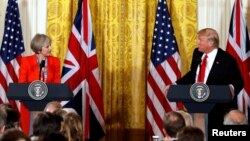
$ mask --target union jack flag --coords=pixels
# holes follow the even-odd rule
[[[0,55],[1,56],[0,61],[0,103],[9,103],[15,108],[20,109],[20,104],[18,101],[8,100],[6,94],[8,87],[9,83],[17,82],[18,80],[18,72],[20,65],[21,57],[25,50],[24,45],[22,33],[20,18],[18,4],[17,0],[8,0],[8,2],[5,20],[5,24],[3,38],[1,46]]]
[[[82,117],[84,132],[85,139],[94,140],[99,140],[104,134],[104,110],[103,99],[100,82],[97,58],[95,45],[93,33],[92,28],[91,15],[88,0],[78,0],[78,10],[75,18],[70,37],[68,50],[64,62],[62,74],[62,83],[67,83],[70,87],[74,94],[74,98],[67,102],[61,103],[66,107],[70,107],[75,109]]]
[[[236,0],[234,4],[233,11],[232,11],[230,27],[229,32],[227,45],[226,50],[228,52],[236,59],[238,64],[240,68],[241,74],[244,80],[244,86],[243,90],[239,93],[238,98],[238,108],[242,111],[249,117],[249,113],[248,113],[250,106],[250,55],[250,45],[248,31],[245,20],[242,10],[242,5],[241,0]]]
[[[168,11],[167,5],[165,0],[158,0],[158,4],[157,8],[155,25],[153,39],[153,43],[152,47],[150,67],[147,84],[147,108],[146,106],[147,118],[146,125],[150,135],[156,135],[160,137],[160,139],[164,139],[163,128],[163,119],[164,113],[181,108],[174,102],[169,102],[164,91],[167,85],[171,84],[181,77],[180,66],[180,58],[177,43],[174,35],[174,31],[172,25],[170,15]]]

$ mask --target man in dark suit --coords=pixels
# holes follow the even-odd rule
[[[224,103],[216,104],[212,111],[208,115],[208,126],[212,127],[219,126],[223,124],[223,118],[225,113],[232,108],[237,108],[237,97],[238,93],[242,90],[244,83],[238,66],[235,59],[230,55],[226,52],[219,48],[219,40],[218,33],[213,29],[209,28],[205,28],[198,32],[198,48],[194,49],[193,56],[191,65],[191,69],[189,72],[176,82],[176,84],[192,84],[196,82],[200,82],[198,80],[201,65],[204,58],[207,55],[205,71],[205,75],[203,83],[205,83],[208,85],[229,85],[232,95],[232,101],[229,103]]]

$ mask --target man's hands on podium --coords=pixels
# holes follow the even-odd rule
[[[167,85],[164,90],[164,93],[167,98],[167,96],[168,92],[170,87],[170,85]]]
[[[172,84],[166,86],[164,90],[164,93],[166,97],[167,97],[169,89],[171,85],[178,85],[176,83],[172,83]]]

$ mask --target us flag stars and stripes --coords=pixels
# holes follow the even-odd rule
[[[19,107],[19,102],[9,101],[6,96],[6,93],[9,83],[16,82],[18,81],[18,72],[20,65],[19,65],[21,60],[22,54],[25,50],[24,45],[22,33],[20,18],[17,0],[8,0],[8,2],[5,20],[5,25],[4,29],[3,40],[1,45],[0,56],[1,56],[0,61],[0,94],[1,100],[0,98],[0,103],[11,103],[15,108]]]
[[[182,108],[181,104],[179,105],[174,102],[169,102],[164,91],[167,85],[171,84],[181,77],[180,66],[180,58],[178,48],[171,21],[170,15],[168,11],[167,5],[165,0],[158,0],[158,4],[157,8],[155,25],[153,39],[150,65],[147,84],[147,108],[146,106],[147,118],[146,125],[150,135],[156,135],[163,139],[164,135],[162,130],[163,128],[163,124],[162,120],[163,120],[164,113]]]

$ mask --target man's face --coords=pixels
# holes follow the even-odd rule
[[[210,48],[211,42],[209,42],[208,38],[205,36],[200,36],[202,35],[198,36],[198,42],[197,40],[198,48],[198,49],[200,52],[207,53],[207,52]]]

